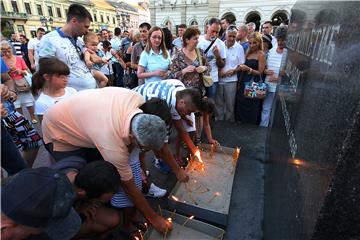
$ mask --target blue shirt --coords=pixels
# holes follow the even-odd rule
[[[3,59],[2,58],[1,56],[1,74],[5,73],[9,71],[9,69],[6,65]]]
[[[168,57],[165,59],[162,54],[161,48],[159,54],[157,54],[151,49],[149,53],[148,54],[145,50],[141,53],[138,66],[139,65],[145,68],[145,72],[152,72],[158,70],[168,71],[170,63],[171,62],[170,58],[170,54],[168,52]],[[145,79],[145,83],[161,81],[163,79],[159,76],[155,76]]]
[[[239,44],[243,47],[244,51],[245,55],[249,46],[249,43],[248,42],[244,42]]]

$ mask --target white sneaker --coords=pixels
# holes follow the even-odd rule
[[[168,190],[162,189],[158,187],[153,183],[151,183],[148,193],[147,192],[146,196],[156,198],[160,198],[166,195],[167,191]]]

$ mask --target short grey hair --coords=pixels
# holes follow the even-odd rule
[[[280,38],[285,39],[287,34],[288,27],[286,26],[280,26],[276,28],[275,32],[275,36],[276,38]]]
[[[243,32],[248,33],[249,29],[248,31],[248,26],[245,24],[240,24],[238,28],[238,30],[242,31]]]
[[[246,26],[253,26],[255,29],[256,25],[254,22],[250,22],[246,24],[248,25]]]
[[[140,145],[147,147],[151,149],[158,150],[162,147],[166,138],[166,125],[164,121],[159,117],[154,115],[141,113],[134,116],[131,121],[131,131],[134,136]]]

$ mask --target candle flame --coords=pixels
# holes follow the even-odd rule
[[[173,200],[178,201],[179,201],[179,199],[173,195],[171,196]]]
[[[189,219],[193,219],[194,217],[195,216],[191,216],[190,218],[189,216]]]
[[[167,218],[167,220],[171,223],[172,222],[172,218]]]
[[[201,158],[200,150],[198,148],[195,153],[195,155],[202,164],[203,162]]]
[[[135,240],[141,240],[136,236],[135,236]]]
[[[237,146],[236,150],[239,155],[240,152],[240,148],[238,147]]]

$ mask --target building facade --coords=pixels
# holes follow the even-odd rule
[[[97,31],[104,28],[112,30],[119,25],[123,29],[121,30],[137,27],[139,23],[139,10],[135,7],[121,1],[99,0],[1,0],[1,30],[4,36],[8,36],[12,32],[19,34],[24,34],[28,37],[31,38],[35,36],[37,27],[42,27],[49,31],[64,25],[66,21],[67,10],[71,4],[76,3],[80,4],[86,7],[92,15],[93,21],[90,27],[90,30]],[[141,18],[144,18],[143,13]]]
[[[151,24],[170,28],[173,32],[177,32],[177,25],[184,23],[190,26],[197,26],[203,32],[208,20],[212,17],[221,18],[225,16],[237,25],[241,23],[255,22],[258,30],[262,23],[271,19],[276,26],[290,18],[290,12],[291,8],[295,2],[295,0],[269,0],[265,1],[261,0],[241,0],[237,1],[229,0],[150,0]]]

